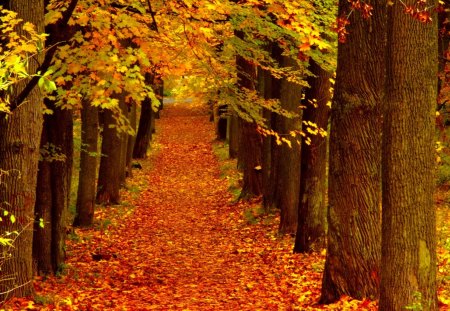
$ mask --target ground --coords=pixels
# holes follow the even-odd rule
[[[220,153],[222,146],[214,141],[213,127],[203,107],[190,103],[166,105],[157,126],[157,135],[149,158],[140,162],[142,170],[136,169],[122,194],[122,205],[97,208],[95,227],[88,229],[74,229],[67,246],[67,263],[60,275],[46,278],[38,277],[35,282],[36,298],[13,299],[3,308],[10,310],[171,310],[376,310],[376,302],[353,300],[345,296],[336,304],[325,306],[317,304],[320,294],[321,278],[324,262],[324,251],[306,255],[292,253],[293,241],[292,236],[279,236],[277,232],[278,215],[262,215],[258,200],[236,203],[235,196],[230,191],[230,179],[225,178],[223,168],[224,162],[219,160],[213,149]],[[449,298],[448,257],[445,249],[440,247],[440,300],[446,303]],[[448,213],[441,212],[440,221],[446,224]],[[441,229],[443,234],[448,237],[448,229]],[[445,237],[441,242],[441,246],[447,243]]]

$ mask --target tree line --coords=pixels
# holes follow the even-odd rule
[[[438,72],[447,73],[448,27],[448,6],[440,6],[438,1],[361,1],[357,0],[327,1],[198,1],[96,1],[86,0],[58,1],[2,1],[4,21],[19,37],[26,38],[29,48],[15,51],[12,57],[5,52],[19,46],[14,35],[2,36],[3,67],[8,84],[2,87],[2,118],[0,122],[0,194],[4,219],[0,224],[2,250],[0,291],[3,297],[31,295],[33,274],[56,273],[64,262],[71,182],[73,155],[73,117],[79,113],[82,124],[82,150],[74,227],[92,225],[95,204],[116,204],[120,202],[120,189],[131,170],[132,159],[146,156],[163,90],[163,81],[178,76],[193,77],[188,91],[213,103],[218,138],[228,138],[230,157],[236,157],[243,176],[241,199],[262,195],[265,210],[280,209],[280,233],[295,235],[294,252],[309,252],[326,247],[327,253],[323,280],[321,303],[335,302],[343,294],[358,298],[380,299],[380,310],[396,310],[418,303],[426,310],[437,310],[435,210],[433,204],[436,101],[445,102],[446,76],[438,84]],[[329,152],[326,144],[330,125]],[[48,33],[45,42],[38,34]],[[224,126],[223,109],[227,122]]]

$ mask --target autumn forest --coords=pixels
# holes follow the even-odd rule
[[[0,0],[0,310],[450,310],[450,3],[446,0],[96,0]]]

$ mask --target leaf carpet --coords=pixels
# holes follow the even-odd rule
[[[220,177],[219,163],[212,150],[213,128],[204,109],[193,105],[171,104],[166,107],[157,125],[157,138],[150,158],[141,162],[143,169],[134,171],[134,177],[128,181],[127,190],[123,190],[123,202],[121,206],[99,207],[96,213],[96,225],[89,229],[75,229],[67,245],[67,264],[61,275],[47,278],[38,277],[35,282],[37,297],[26,299],[12,299],[4,308],[8,310],[257,310],[375,310],[376,302],[352,300],[345,296],[336,304],[325,306],[315,304],[320,296],[321,274],[324,262],[323,254],[292,254],[293,237],[282,237],[277,234],[278,215],[258,215],[256,224],[250,224],[243,215],[245,211],[258,209],[259,201],[234,203],[226,179]]]

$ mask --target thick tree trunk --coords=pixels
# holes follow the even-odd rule
[[[44,116],[44,132],[41,139],[41,148],[47,151],[39,166],[37,190],[36,213],[36,219],[51,217],[51,222],[40,229],[36,227],[37,231],[34,240],[34,247],[33,251],[35,260],[38,264],[37,269],[40,274],[53,273],[57,272],[65,260],[65,242],[67,222],[67,215],[69,204],[73,155],[73,130],[72,111],[55,108],[51,102],[47,101],[47,106],[53,110],[53,114]],[[42,245],[47,243],[49,238],[51,242],[49,251],[42,252],[40,248],[46,249],[49,245]],[[45,201],[50,197],[51,201]]]
[[[255,122],[249,122],[240,118],[239,123],[239,161],[241,162],[243,174],[243,184],[240,198],[245,198],[253,196],[257,196],[262,194],[262,183],[261,164],[262,141],[261,136],[257,131],[257,126]],[[238,70],[238,86],[242,92],[249,90],[255,90],[256,72],[256,67],[239,55],[236,58],[236,63]],[[242,36],[242,34],[237,35]]]
[[[53,198],[51,186],[51,162],[42,158],[39,163],[36,196],[35,214],[37,219],[42,218],[44,222],[44,228],[40,228],[39,222],[35,222],[34,226],[33,245],[33,259],[35,263],[35,267],[37,274],[42,275],[52,274],[54,270],[52,259],[52,214]],[[42,133],[41,142],[49,142],[47,130],[47,127],[44,127]]]
[[[133,158],[137,159],[141,159],[146,158],[148,149],[152,138],[152,129],[154,122],[154,117],[155,115],[153,111],[151,106],[151,102],[149,99],[145,99],[141,104],[141,112],[137,134],[133,152]]]
[[[21,233],[15,241],[13,247],[0,247],[0,263],[1,267],[0,288],[0,301],[12,296],[26,296],[33,293],[32,278],[32,244],[35,197],[39,151],[39,144],[42,128],[42,117],[41,113],[42,95],[36,86],[24,102],[7,118],[0,116],[0,171],[2,176],[0,184],[0,207],[14,215],[16,220],[13,224],[6,216],[0,224],[0,236],[7,231],[12,232],[17,231]],[[25,0],[21,1],[3,1],[4,7],[18,13],[18,18],[36,25],[38,32],[44,32],[44,5],[42,0]],[[29,61],[29,72],[34,73],[43,56],[38,56],[38,61]],[[24,87],[24,84],[19,84],[14,87],[14,93],[10,95],[12,102]]]
[[[379,265],[381,253],[381,212],[380,205],[381,175],[381,121],[380,104],[382,100],[385,74],[385,58],[384,54],[385,44],[385,1],[369,1],[377,8],[369,20],[365,20],[356,12],[350,16],[349,34],[347,42],[338,46],[338,62],[335,92],[331,115],[328,229],[328,247],[323,280],[321,302],[326,303],[338,300],[342,294],[361,299],[365,297],[377,298],[379,285]],[[343,16],[351,10],[348,0],[341,0],[339,4],[339,16]]]
[[[80,163],[79,180],[77,200],[76,211],[77,211],[74,222],[75,226],[85,227],[93,225],[94,214],[96,191],[96,183],[98,160],[99,159],[98,152],[99,125],[98,112],[98,108],[91,105],[87,102],[84,102],[81,114],[82,127],[81,130],[81,136],[82,150],[80,156]]]
[[[113,116],[113,112],[110,110],[103,110],[103,123],[104,121],[103,129],[101,153],[102,154],[100,164],[96,201],[99,204],[120,204],[120,176],[121,172],[120,168],[122,151],[120,147],[122,141],[115,128],[110,128],[110,125],[115,125],[115,120]]]
[[[55,272],[59,270],[65,259],[65,243],[67,227],[67,215],[69,206],[73,159],[73,128],[72,111],[56,109],[52,116],[53,121],[51,127],[54,145],[59,146],[64,157],[64,161],[56,161],[51,164],[52,170],[52,182],[51,184],[53,196],[52,221],[52,247],[53,253],[52,258]]]
[[[260,168],[261,166],[261,143],[262,145],[261,137],[256,129],[256,124],[240,119],[239,122],[240,141],[239,150],[239,156],[242,162],[243,180],[243,184],[240,198],[248,198],[254,196],[262,195],[262,177]]]
[[[294,252],[308,252],[315,248],[325,247],[326,211],[325,199],[326,195],[327,138],[319,135],[310,135],[311,140],[309,146],[303,139],[301,150],[301,179],[300,184],[298,226],[295,242]],[[303,120],[307,122],[311,122],[323,129],[327,131],[330,107],[327,105],[331,97],[330,89],[331,85],[330,79],[332,74],[322,69],[318,64],[311,60],[309,70],[316,76],[308,77],[308,83],[310,87],[306,89],[304,103]]]
[[[402,5],[395,3],[390,10],[388,26],[388,48],[386,92],[386,100],[384,108],[383,135],[383,209],[382,252],[380,302],[379,310],[401,310],[408,306],[420,305],[420,310],[437,310],[436,277],[436,229],[435,208],[433,204],[434,178],[434,132],[437,85],[438,52],[436,31],[437,27],[435,15],[429,24],[423,24],[404,13]],[[409,0],[405,4],[414,6],[417,1]],[[432,1],[426,5],[436,6],[438,1]]]
[[[301,145],[297,141],[300,137],[293,138],[289,132],[301,129],[301,117],[302,113],[300,106],[302,95],[301,87],[297,84],[289,81],[284,78],[281,82],[280,104],[282,108],[298,116],[291,118],[280,116],[276,116],[276,129],[281,136],[291,141],[291,147],[284,143],[280,146],[275,146],[278,150],[275,163],[277,172],[274,177],[276,188],[275,204],[280,210],[280,221],[279,232],[285,234],[295,234],[297,229],[298,217],[298,207],[300,183],[300,167]],[[283,67],[290,67],[297,70],[296,61],[289,57],[283,57]]]

